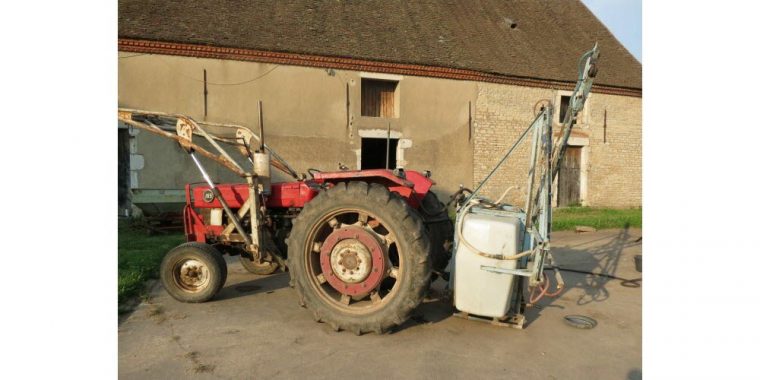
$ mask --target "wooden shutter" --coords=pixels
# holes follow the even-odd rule
[[[381,109],[380,116],[386,118],[391,118],[395,116],[395,111],[394,104],[396,84],[395,82],[379,82],[380,100],[381,105]]]
[[[361,106],[362,116],[380,117],[389,118],[395,117],[395,93],[397,82],[389,81],[362,79],[362,83]]]

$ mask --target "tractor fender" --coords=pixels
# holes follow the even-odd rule
[[[376,183],[380,184],[403,197],[410,206],[416,209],[420,206],[420,202],[435,183],[434,181],[421,173],[416,171],[402,171],[403,175],[395,175],[393,170],[383,169],[372,169],[368,170],[339,171],[331,172],[318,172],[314,173],[314,180],[319,183],[323,183],[332,184],[341,182],[362,181],[369,183]]]

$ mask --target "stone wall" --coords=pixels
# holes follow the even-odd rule
[[[589,120],[591,124],[588,204],[595,206],[634,207],[642,205],[642,118],[641,98],[599,94],[595,94],[590,98],[591,104]],[[607,114],[606,143],[604,141],[604,119],[605,109]]]
[[[574,131],[570,144],[584,147],[581,172],[581,203],[586,206],[607,207],[633,207],[641,205],[641,98],[599,94],[592,93]],[[473,182],[475,186],[483,180],[506,152],[535,118],[539,102],[548,101],[559,104],[559,96],[569,92],[547,89],[540,89],[497,84],[479,83],[474,116]],[[530,135],[481,191],[485,196],[494,199],[511,186],[519,186],[508,194],[506,200],[520,206],[524,205],[527,180]],[[605,142],[604,113],[606,109],[607,113],[606,144]],[[559,130],[558,118],[555,114],[555,132]]]
[[[330,70],[296,66],[148,54],[139,55],[120,53],[118,80],[118,98],[120,107],[186,114],[198,120],[240,124],[257,130],[258,120],[257,101],[263,101],[266,141],[300,173],[312,168],[337,171],[339,162],[353,169],[358,169],[361,155],[361,132],[366,131],[386,131],[389,127],[394,134],[409,141],[411,146],[403,151],[405,169],[412,170],[431,170],[437,183],[433,190],[444,200],[462,184],[470,188],[472,177],[472,147],[468,140],[470,103],[474,111],[477,82],[413,76],[389,76],[398,81],[398,116],[389,118],[361,116],[361,78],[373,78],[379,74],[342,70]],[[136,187],[158,189],[182,189],[185,183],[198,181],[200,177],[191,161],[176,145],[146,132],[136,137],[137,153],[143,156],[145,165],[137,174]],[[206,168],[216,181],[241,181],[213,163]],[[208,79],[207,114],[204,118],[203,73],[206,69]],[[276,182],[289,179],[273,171]]]
[[[334,171],[339,161],[352,169],[358,168],[362,131],[386,130],[390,123],[392,132],[413,143],[404,153],[405,168],[413,170],[432,170],[437,185],[434,189],[443,201],[461,185],[472,188],[483,179],[534,118],[538,102],[546,101],[558,102],[561,91],[509,85],[411,76],[399,76],[399,116],[387,119],[360,116],[360,82],[367,73],[269,64],[155,55],[132,56],[119,60],[119,107],[182,113],[203,120],[203,70],[209,76],[207,121],[231,122],[254,127],[258,124],[257,101],[262,100],[268,142],[301,173],[311,166]],[[641,98],[592,93],[571,142],[584,146],[581,188],[582,204],[590,206],[627,207],[641,205]],[[193,164],[178,147],[144,132],[136,137],[137,151],[144,159],[144,168],[139,171],[135,188],[181,189],[185,183],[200,180]],[[524,201],[529,147],[524,142],[483,192],[494,199],[510,186],[517,185],[521,188],[510,193],[508,200],[521,206]],[[207,168],[215,179],[222,181],[240,181],[232,175],[210,163]],[[604,110],[607,114],[607,134],[604,142]],[[472,131],[469,122],[471,103]],[[249,78],[261,78],[248,84]],[[275,180],[287,180],[277,174]]]

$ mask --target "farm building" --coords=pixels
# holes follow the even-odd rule
[[[533,119],[541,104],[554,103],[557,124],[576,80],[578,57],[598,42],[601,53],[598,74],[592,93],[574,131],[560,173],[556,203],[560,206],[577,205],[620,207],[641,206],[641,65],[579,0],[543,1],[315,1],[297,0],[240,2],[200,0],[178,1],[119,0],[118,107],[186,114],[198,120],[239,124],[258,130],[258,100],[262,101],[267,143],[301,173],[312,167],[323,170],[380,168],[387,166],[418,170],[430,170],[438,185],[434,189],[444,201],[461,186],[472,188],[480,182]],[[144,203],[169,202],[182,194],[183,184],[201,180],[192,163],[177,145],[156,137],[124,128],[119,133],[121,206],[142,196]],[[484,192],[494,197],[511,185],[524,185],[529,151],[525,143]],[[210,172],[217,181],[240,181],[220,168]],[[514,203],[524,199],[519,190],[509,193]],[[392,148],[386,158],[386,143]]]

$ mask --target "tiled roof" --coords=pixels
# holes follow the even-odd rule
[[[578,0],[537,0],[503,1],[490,0],[450,1],[417,0],[413,1],[383,0],[348,1],[344,0],[321,1],[295,0],[161,0],[119,0],[119,37],[123,39],[147,40],[271,51],[464,69],[512,77],[573,82],[577,73],[577,57],[598,42],[601,50],[600,71],[595,84],[630,89],[641,89],[641,64],[619,43],[599,20]]]

